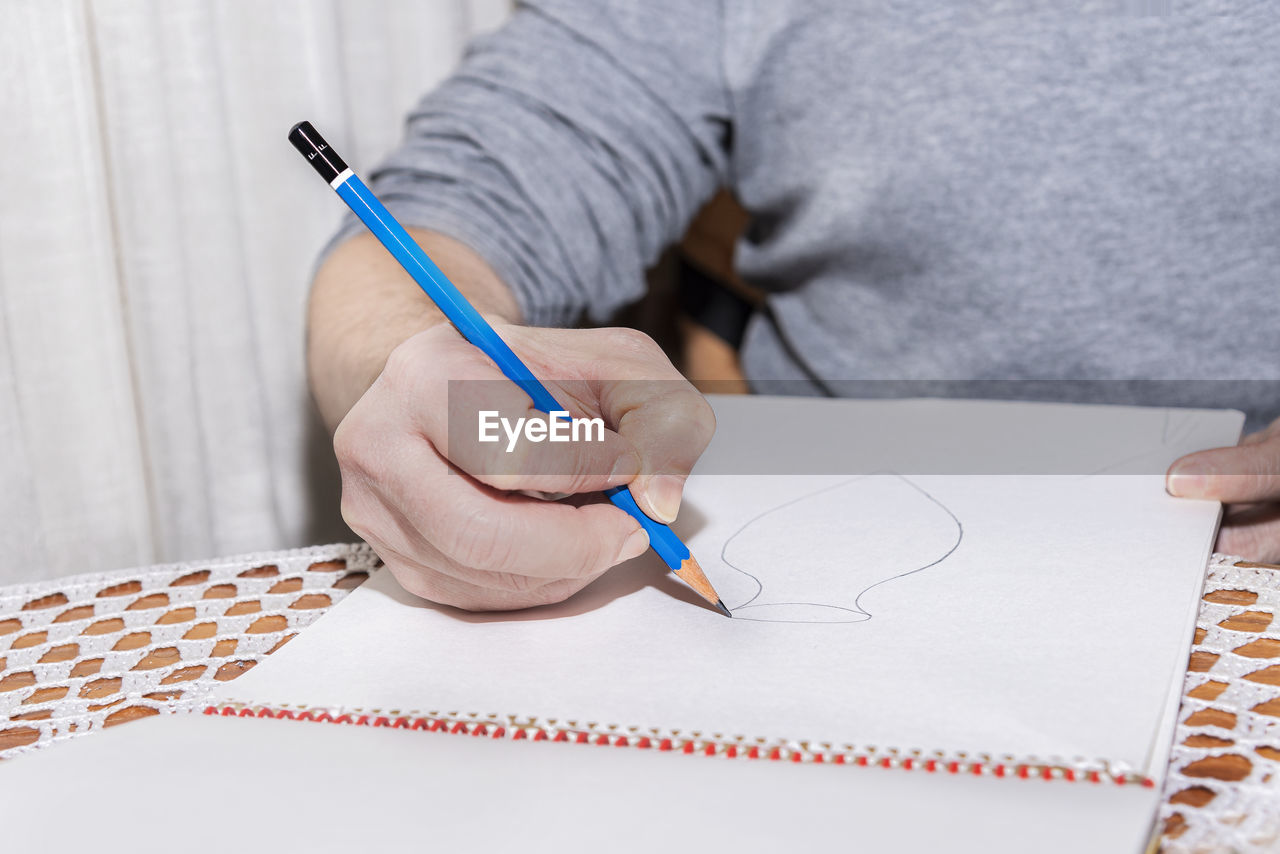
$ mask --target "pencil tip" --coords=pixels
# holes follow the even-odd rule
[[[718,595],[695,559],[691,556],[683,561],[680,568],[672,571],[702,597],[706,602],[725,615],[730,616],[729,612]]]

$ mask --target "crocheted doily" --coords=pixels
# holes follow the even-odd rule
[[[1280,671],[1280,627],[1274,623],[1280,604],[1280,568],[1241,562],[1236,558],[1214,555],[1210,563],[1189,665],[1161,811],[1164,830],[1163,850],[1169,854],[1220,852],[1250,854],[1280,850]]]
[[[35,584],[0,588],[0,758],[6,758],[84,733],[152,715],[195,708],[217,684],[236,677],[287,642],[365,579],[379,561],[368,546],[342,545],[79,576]]]

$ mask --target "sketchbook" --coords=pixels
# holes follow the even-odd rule
[[[565,603],[523,612],[472,614],[416,600],[382,572],[278,656],[222,689],[226,703],[421,716],[469,725],[670,743],[718,753],[782,752],[867,763],[1004,766],[1005,772],[1155,781],[1164,766],[1203,576],[1221,508],[1215,503],[1174,499],[1164,492],[1164,468],[1184,452],[1237,442],[1243,417],[1234,412],[1173,412],[1183,427],[1167,442],[1170,410],[945,401],[852,401],[715,398],[719,430],[710,452],[690,479],[677,527],[735,617],[716,619],[649,555],[622,566]],[[749,454],[767,446],[776,471],[786,447],[747,441],[776,417],[780,423],[842,424],[841,448],[878,449],[844,474],[752,474]],[[981,438],[969,448],[956,448],[957,435]],[[1072,471],[1062,466],[1063,454],[1077,454]],[[1035,450],[1050,473],[1036,473]],[[931,474],[934,461],[953,469]],[[934,424],[930,434],[906,428]]]
[[[1149,835],[1176,714],[1204,571],[1221,510],[1216,503],[1173,499],[1164,490],[1163,470],[1183,453],[1237,442],[1244,417],[1238,412],[933,400],[849,401],[714,397],[718,434],[689,482],[676,527],[735,616],[728,620],[709,610],[649,555],[623,564],[565,603],[521,612],[473,614],[431,604],[404,593],[383,570],[274,656],[214,693],[205,718],[286,718],[356,724],[359,731],[390,730],[446,775],[469,750],[516,778],[536,746],[540,762],[592,764],[673,780],[699,774],[733,790],[770,791],[784,811],[833,797],[894,801],[876,808],[885,815],[941,815],[964,803],[969,817],[1012,845],[1050,815],[1063,824],[1039,850],[1084,850],[1085,836],[1107,826],[1114,851],[1135,851]],[[514,745],[517,740],[630,747],[588,759],[568,745]],[[437,738],[409,744],[421,730],[481,735],[444,747]],[[813,425],[810,441],[794,442],[795,424]],[[294,731],[336,729],[253,721]],[[232,740],[224,721],[209,742]]]
[[[766,854],[795,851],[944,852],[1067,854],[1132,854],[1142,848],[1157,793],[1140,787],[1011,783],[988,777],[909,774],[781,762],[719,761],[660,752],[439,735],[365,726],[335,726],[216,716],[178,715],[147,719],[0,764],[0,808],[8,851],[182,852],[216,854],[240,850],[340,854],[410,850],[453,852],[580,852],[727,851]],[[74,804],[75,821],[67,821],[67,804]]]

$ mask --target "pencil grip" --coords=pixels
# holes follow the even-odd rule
[[[652,519],[639,508],[630,490],[625,485],[606,490],[605,494],[613,504],[633,516],[645,530],[649,537],[651,547],[663,560],[671,570],[680,569],[683,562],[690,558],[691,552],[667,525]]]
[[[529,395],[535,407],[542,412],[566,411],[461,293],[358,177],[353,174],[335,188],[336,192],[396,259],[465,338],[488,355],[505,375]],[[650,544],[670,569],[677,570],[690,556],[690,551],[669,527],[652,519],[640,509],[628,487],[614,487],[605,493],[612,503],[629,514],[639,522],[649,536]]]

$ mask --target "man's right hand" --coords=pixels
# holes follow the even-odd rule
[[[637,521],[596,494],[609,487],[629,484],[641,508],[660,521],[672,521],[678,510],[684,479],[714,433],[714,417],[707,402],[676,370],[651,338],[629,329],[560,330],[495,324],[497,331],[559,401],[579,417],[602,417],[607,427],[603,442],[521,445],[522,453],[507,452],[505,444],[449,443],[449,415],[474,419],[479,410],[495,410],[508,419],[537,414],[523,391],[504,378],[492,362],[447,324],[439,323],[396,346],[379,376],[339,423],[334,443],[343,478],[342,512],[349,525],[372,546],[405,589],[426,599],[470,610],[512,609],[558,602],[574,594],[612,566],[645,552],[649,541]],[[516,490],[571,493],[570,499],[544,502]]]

